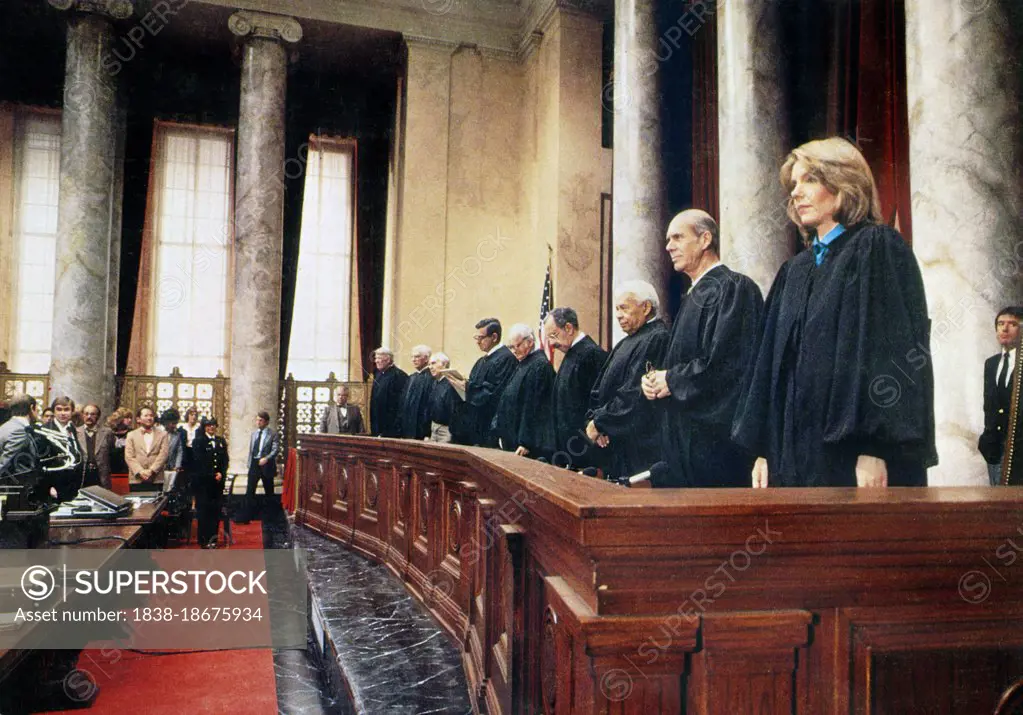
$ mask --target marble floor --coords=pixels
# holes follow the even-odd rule
[[[291,531],[293,547],[306,549],[314,619],[319,612],[323,625],[322,637],[332,661],[323,667],[327,693],[317,702],[308,676],[315,667],[292,656],[274,660],[278,668],[278,691],[294,689],[296,702],[329,709],[303,711],[288,709],[292,705],[281,699],[280,712],[323,712],[410,715],[444,714],[461,715],[472,713],[459,650],[420,605],[387,570],[300,526]],[[336,702],[332,694],[347,689],[352,706]]]

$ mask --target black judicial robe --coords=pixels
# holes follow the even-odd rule
[[[459,430],[464,444],[497,447],[496,438],[491,431],[491,427],[501,395],[507,382],[518,366],[518,361],[507,346],[503,345],[492,354],[481,357],[474,365],[467,380],[465,407],[462,417],[462,426]]]
[[[669,339],[669,331],[661,319],[653,319],[642,326],[633,334],[625,337],[613,348],[591,391],[590,408],[585,419],[594,421],[598,430],[610,438],[609,446],[597,452],[604,470],[615,476],[630,476],[646,470],[660,459],[661,437],[657,413],[654,403],[644,397],[640,384],[648,365],[661,366]]]
[[[446,377],[439,380],[432,380],[431,393],[428,401],[430,422],[434,422],[451,428],[459,424],[459,414],[464,403]]]
[[[401,437],[402,397],[409,378],[405,372],[393,365],[383,372],[376,372],[372,388],[370,403],[371,421],[371,432],[373,436],[394,437]]]
[[[803,251],[782,265],[769,294],[761,339],[745,386],[733,432],[734,438],[757,456],[767,457],[769,486],[856,486],[855,463],[861,453],[886,460],[889,486],[926,486],[926,468],[937,463],[934,441],[933,378],[929,342],[929,323],[923,283],[915,257],[900,235],[888,226],[865,223],[852,227],[832,242],[821,266],[816,266],[811,251]]]
[[[596,457],[590,451],[599,449],[585,437],[586,417],[591,390],[609,354],[587,335],[567,350],[556,374],[553,390],[552,413],[555,440],[552,461],[556,466],[569,466],[577,468],[593,465]]]
[[[542,350],[536,350],[520,362],[502,392],[494,420],[494,435],[501,440],[502,449],[513,452],[520,446],[526,447],[531,458],[545,458],[549,456],[552,437],[552,430],[550,416],[552,390],[555,376],[553,368]]]
[[[662,364],[671,395],[657,402],[661,412],[661,452],[669,473],[654,486],[703,487],[730,487],[751,486],[752,457],[730,440],[730,433],[742,387],[744,371],[753,357],[764,304],[760,289],[750,278],[721,265],[705,273],[683,299]]]
[[[430,397],[435,381],[429,370],[425,368],[409,376],[402,399],[401,418],[401,437],[420,440],[429,436],[431,432],[430,419]]]

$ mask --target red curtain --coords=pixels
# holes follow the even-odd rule
[[[839,134],[855,138],[870,165],[876,181],[885,220],[898,228],[909,243],[912,239],[908,111],[906,75],[904,0],[847,0],[835,5],[835,15],[828,127],[829,134]]]
[[[692,154],[692,206],[705,210],[719,220],[719,163],[717,76],[717,33],[715,16],[711,14],[692,38],[693,77]]]

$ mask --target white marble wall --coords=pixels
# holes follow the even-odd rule
[[[778,179],[780,166],[791,148],[788,133],[778,4],[773,0],[730,0],[717,4],[718,62],[720,224],[722,232],[722,259],[732,268],[750,276],[766,294],[781,264],[790,257],[784,192]]]
[[[985,465],[975,447],[983,422],[982,372],[984,359],[998,350],[992,325],[997,311],[1006,304],[1023,304],[1023,185],[1021,181],[1023,132],[1019,70],[1023,48],[1012,29],[1019,20],[1017,0],[962,0],[956,1],[906,0],[907,65],[914,251],[922,267],[932,324],[931,344],[936,385],[935,406],[939,465],[928,473],[930,485],[986,485]]]

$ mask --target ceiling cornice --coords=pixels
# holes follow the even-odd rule
[[[397,32],[414,42],[430,42],[441,45],[474,47],[484,55],[507,60],[521,60],[534,49],[556,10],[567,10],[605,18],[611,10],[611,0],[427,0],[192,0],[204,4],[234,9],[286,15],[300,20],[305,19]]]

